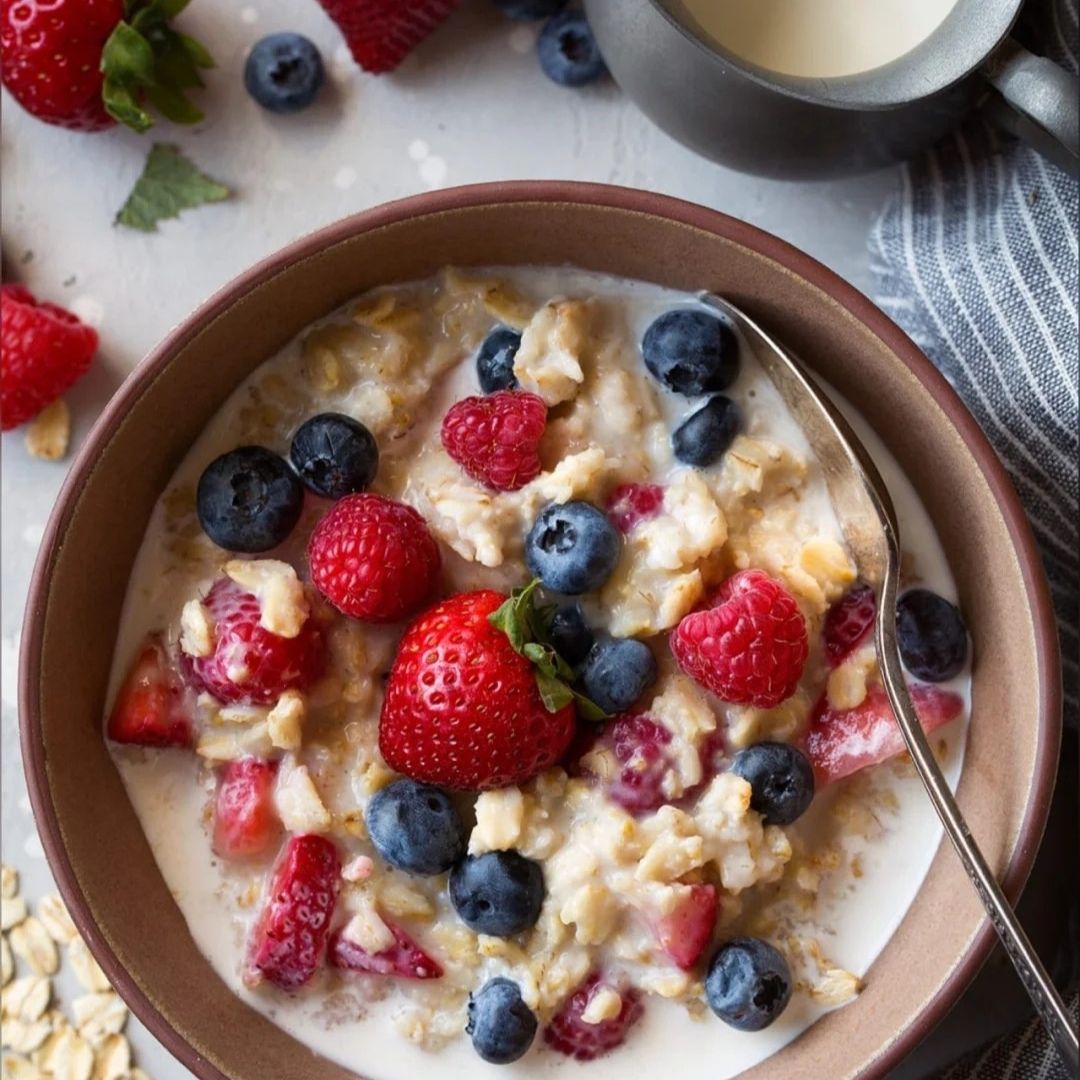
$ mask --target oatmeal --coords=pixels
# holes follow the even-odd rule
[[[236,993],[317,1050],[379,1080],[396,1080],[435,1065],[442,1075],[473,1075],[478,1058],[544,1076],[569,1054],[598,1078],[626,1065],[659,1072],[676,1040],[689,1077],[731,1075],[769,1055],[827,1010],[856,999],[864,973],[907,907],[932,857],[937,825],[896,758],[902,746],[881,690],[872,641],[873,594],[860,584],[814,455],[743,341],[692,298],[647,285],[568,270],[457,271],[360,297],[289,344],[236,391],[199,439],[157,506],[128,589],[107,734],[155,855],[200,948]],[[900,510],[916,580],[903,609],[915,700],[927,730],[940,726],[951,777],[960,768],[967,640],[953,635],[960,662],[920,651],[927,621],[952,619],[952,581],[924,510],[882,446],[866,434]],[[297,887],[318,899],[299,914],[289,905]],[[778,989],[764,1005],[754,979]]]

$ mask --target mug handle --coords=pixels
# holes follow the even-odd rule
[[[1046,158],[1073,175],[1080,173],[1080,80],[1050,59],[1033,54],[1009,37],[983,66],[983,75],[998,92],[989,106],[989,117],[1002,128],[1023,139]]]

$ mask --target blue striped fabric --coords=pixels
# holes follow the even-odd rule
[[[870,241],[879,305],[906,330],[953,384],[990,438],[1010,472],[1039,540],[1059,620],[1068,722],[1077,725],[1078,659],[1080,652],[1078,593],[1078,305],[1078,183],[1034,152],[975,122],[902,171],[902,188],[878,220]],[[1077,0],[1048,0],[1039,14],[1040,39],[1031,46],[1077,72],[1078,40]]]

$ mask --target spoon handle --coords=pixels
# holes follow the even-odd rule
[[[1050,1035],[1070,1075],[1077,1075],[1080,1059],[1077,1034],[1062,1000],[970,832],[926,738],[910,698],[901,665],[895,630],[897,546],[890,536],[893,549],[882,585],[876,617],[876,642],[884,685],[915,767],[1004,948],[1027,991],[1043,1024]]]

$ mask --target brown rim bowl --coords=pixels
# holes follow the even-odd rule
[[[814,260],[767,233],[713,211],[658,195],[610,187],[533,181],[452,189],[406,199],[356,215],[298,241],[227,285],[184,322],[142,363],[107,407],[72,467],[45,534],[26,610],[20,676],[21,743],[33,807],[49,862],[73,917],[108,976],[137,1015],[183,1064],[202,1080],[342,1080],[355,1074],[317,1057],[231,994],[196,949],[158,870],[101,735],[108,674],[125,587],[152,507],[194,438],[238,383],[307,324],[372,286],[423,277],[444,265],[568,264],[690,290],[706,288],[729,297],[773,330],[864,413],[912,479],[938,528],[974,639],[974,711],[958,798],[979,843],[1014,899],[1028,876],[1047,816],[1060,738],[1059,673],[1056,638],[1045,580],[1027,519],[995,454],[952,389],[906,336],[863,296]],[[746,1076],[884,1076],[943,1016],[987,957],[993,934],[952,850],[941,847],[917,898],[871,971],[859,1001],[827,1016]]]

